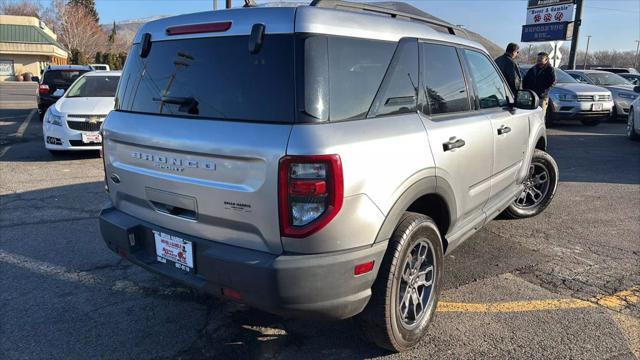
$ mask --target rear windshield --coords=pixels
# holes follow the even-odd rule
[[[293,35],[265,34],[262,49],[254,55],[248,51],[249,36],[238,36],[152,42],[150,54],[145,58],[140,58],[140,44],[134,45],[127,60],[116,100],[116,109],[120,110],[156,114],[168,114],[191,117],[272,122],[290,122],[294,120],[295,100]]]
[[[48,85],[52,87],[68,88],[74,81],[84,73],[88,72],[88,70],[49,70],[44,73],[43,83]]]
[[[118,83],[119,76],[86,76],[81,78],[73,84],[66,94],[66,98],[83,97],[114,97]]]

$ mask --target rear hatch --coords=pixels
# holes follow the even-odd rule
[[[103,126],[106,169],[110,196],[115,207],[133,216],[169,230],[215,241],[277,254],[282,252],[279,229],[278,206],[278,165],[285,152],[294,117],[295,101],[293,34],[265,32],[261,49],[253,53],[248,50],[252,25],[251,16],[240,17],[234,22],[234,12],[204,13],[150,23],[140,33],[149,33],[152,39],[147,57],[140,56],[144,44],[135,43],[130,51],[116,96],[116,110],[110,113]],[[186,35],[184,31],[175,31],[173,37],[167,29],[184,26],[192,32],[194,23],[206,32]],[[289,19],[292,32],[294,11],[283,12]],[[264,11],[252,11],[246,13],[269,15]],[[117,176],[118,184],[110,179]]]
[[[88,70],[66,69],[62,70],[50,70],[45,72],[43,77],[42,84],[48,85],[48,94],[53,95],[56,90],[60,89],[65,91],[72,85],[74,81],[84,73],[88,72]]]

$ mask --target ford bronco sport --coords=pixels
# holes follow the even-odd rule
[[[135,37],[116,95],[116,108],[103,123],[105,180],[111,203],[100,215],[101,232],[109,248],[139,266],[200,289],[274,313],[307,318],[342,319],[357,316],[365,335],[381,347],[401,352],[418,344],[433,316],[441,287],[444,256],[498,214],[521,219],[541,213],[553,198],[559,177],[555,161],[544,151],[547,144],[543,117],[536,95],[527,90],[512,94],[484,47],[461,36],[457,28],[424,17],[364,4],[317,0],[311,6],[235,9],[178,16],[146,23]]]

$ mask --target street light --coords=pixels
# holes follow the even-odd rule
[[[584,64],[583,69],[586,70],[588,55],[589,50],[590,38],[593,36],[589,35],[588,34],[587,38],[586,53],[585,51]]]

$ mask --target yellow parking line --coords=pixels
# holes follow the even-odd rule
[[[601,306],[613,310],[619,310],[625,307],[625,306],[640,303],[640,286],[635,286],[628,290],[621,291],[615,294],[608,296],[599,296],[592,299],[595,303]]]
[[[482,304],[478,303],[459,303],[441,302],[438,304],[437,311],[442,312],[490,312],[494,313],[503,312],[521,312],[549,310],[571,309],[592,307],[596,306],[594,303],[576,299],[552,299],[548,300],[542,300],[520,301]]]
[[[438,312],[486,312],[491,313],[514,312],[522,312],[552,310],[572,309],[587,308],[599,306],[612,310],[620,310],[629,305],[640,303],[640,286],[635,286],[630,289],[622,291],[612,295],[594,297],[588,301],[576,299],[554,299],[540,300],[520,301],[493,303],[467,303],[439,302],[437,309]]]

